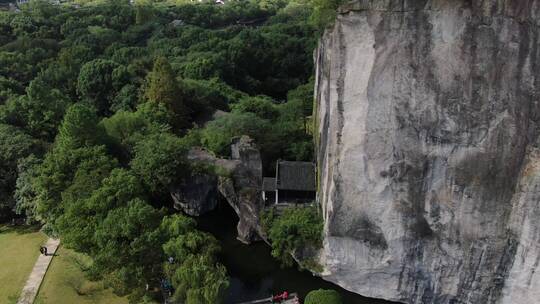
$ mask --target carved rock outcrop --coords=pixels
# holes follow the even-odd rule
[[[350,2],[342,7],[334,26],[323,35],[316,56],[317,65],[316,86],[318,137],[319,198],[325,219],[325,240],[320,262],[325,268],[323,276],[347,289],[364,295],[410,303],[540,303],[540,157],[538,137],[540,128],[540,0],[507,1],[497,0],[366,0]]]
[[[239,218],[239,222],[237,227],[239,240],[245,243],[249,243],[260,240],[261,230],[258,217],[264,205],[260,190],[262,182],[262,164],[260,152],[252,140],[246,136],[235,138],[231,146],[231,159],[217,158],[207,151],[200,148],[195,148],[188,152],[188,161],[214,167],[219,175],[204,174],[196,176],[185,184],[179,185],[171,194],[178,208],[191,215],[199,215],[215,208],[217,204],[217,192],[221,194],[236,212]]]
[[[231,176],[220,176],[218,184],[218,188],[220,192],[227,200],[239,216],[239,222],[237,227],[239,240],[245,243],[250,243],[261,239],[259,235],[263,235],[259,223],[259,216],[264,206],[261,196],[262,174],[262,162],[259,150],[255,146],[254,142],[248,136],[243,136],[234,141],[232,145],[232,161],[238,163],[233,170],[229,171]]]

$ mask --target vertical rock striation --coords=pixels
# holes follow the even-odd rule
[[[247,244],[256,241],[261,240],[262,231],[259,222],[259,216],[264,207],[264,203],[260,193],[262,182],[262,162],[260,152],[252,139],[246,136],[234,139],[231,148],[232,160],[227,162],[235,162],[234,170],[229,170],[230,176],[219,177],[218,189],[238,215],[239,219],[237,227],[238,234],[237,239]],[[224,163],[220,166],[224,167]]]
[[[409,303],[540,303],[540,179],[540,144],[538,139],[540,123],[540,0],[364,0],[354,1],[342,7],[334,26],[324,34],[316,55],[317,65],[316,86],[318,134],[319,198],[325,219],[325,244],[320,256],[325,278],[359,294]]]

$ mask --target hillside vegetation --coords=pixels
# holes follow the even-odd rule
[[[21,12],[0,12],[0,222],[23,216],[30,223],[42,223],[47,234],[61,236],[64,246],[89,256],[93,261],[86,271],[89,278],[103,280],[118,296],[128,296],[131,302],[151,301],[154,295],[147,292],[146,286],[159,287],[163,278],[175,287],[174,300],[180,303],[218,303],[228,284],[226,270],[218,261],[219,244],[211,235],[198,231],[192,219],[170,211],[169,188],[191,175],[192,166],[184,157],[191,146],[203,146],[220,156],[228,156],[231,138],[244,134],[251,135],[260,147],[266,168],[270,171],[276,159],[312,160],[313,149],[310,122],[313,101],[312,54],[319,31],[311,2],[267,1],[231,1],[224,5],[162,2],[131,5],[121,1],[94,3],[78,7],[35,1],[23,7]],[[174,263],[165,262],[171,257]]]

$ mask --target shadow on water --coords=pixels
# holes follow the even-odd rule
[[[303,300],[309,291],[319,289],[334,289],[341,293],[346,304],[387,304],[391,302],[363,297],[345,290],[333,284],[319,278],[306,271],[300,271],[296,268],[281,268],[279,263],[272,257],[269,246],[262,242],[246,245],[236,240],[236,225],[239,219],[233,209],[225,203],[220,203],[219,207],[214,211],[198,218],[199,228],[204,231],[211,233],[221,242],[222,250],[221,258],[222,262],[227,268],[231,280],[231,284],[224,304],[231,304],[268,297],[272,294],[276,294],[284,291],[297,292]]]

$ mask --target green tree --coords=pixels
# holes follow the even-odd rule
[[[162,239],[158,229],[164,213],[155,209],[139,198],[127,202],[126,206],[111,210],[95,232],[95,237],[98,248],[94,257],[93,272],[104,276],[112,285],[116,293],[123,295],[128,294],[134,289],[144,288],[146,283],[150,283],[153,278],[157,278],[161,272],[161,264],[163,260],[162,251],[155,248],[160,248]]]
[[[234,112],[247,113],[254,113],[259,117],[263,119],[274,120],[279,116],[279,112],[276,106],[270,98],[262,96],[256,97],[248,97],[242,98],[239,102],[232,105],[231,107]]]
[[[116,112],[121,110],[128,111],[135,110],[138,100],[138,89],[135,85],[131,84],[127,84],[121,88],[117,94],[112,101],[111,107],[110,108],[112,112]]]
[[[286,120],[299,122],[301,121],[304,132],[308,133],[309,129],[308,125],[309,117],[311,117],[313,113],[313,106],[314,100],[313,93],[314,85],[313,81],[306,84],[301,85],[294,89],[288,92],[287,99],[287,103],[283,104],[283,108],[282,115]]]
[[[5,76],[0,76],[0,105],[4,104],[6,100],[7,100],[11,97],[17,96],[18,95],[22,95],[24,91],[22,84],[15,80],[11,78],[3,77]]]
[[[0,108],[0,116],[5,122],[22,127],[30,134],[35,137],[48,141],[52,141],[56,135],[57,129],[70,102],[66,96],[58,90],[50,87],[40,79],[36,78],[26,89],[26,96],[21,96],[17,98],[10,98],[3,107]]]
[[[291,1],[287,0],[261,0],[257,2],[261,8],[265,10],[273,11],[277,11],[277,10],[286,6]]]
[[[189,58],[184,64],[182,68],[184,76],[188,78],[199,79],[209,79],[213,77],[220,77],[226,65],[226,63],[223,57],[223,54],[212,51],[207,52],[196,52],[189,54]]]
[[[32,154],[28,157],[19,159],[17,170],[18,174],[16,182],[16,187],[14,195],[15,201],[16,201],[15,212],[20,215],[24,215],[28,224],[31,224],[39,221],[41,219],[37,216],[36,193],[34,182],[38,175],[38,169],[41,162],[37,157]]]
[[[30,34],[37,30],[37,26],[35,24],[33,19],[26,12],[24,13],[15,15],[11,20],[10,25],[13,30],[13,33],[17,36],[25,36]]]
[[[135,24],[140,25],[144,24],[150,21],[153,17],[153,7],[149,5],[136,5],[135,8]]]
[[[99,145],[104,141],[105,133],[98,125],[98,118],[92,108],[81,104],[75,104],[69,108],[60,127],[59,132],[52,150],[47,154],[39,168],[39,173],[35,183],[37,196],[37,211],[42,218],[48,221],[50,225],[54,227],[56,219],[64,212],[64,200],[72,202],[83,196],[96,187],[101,179],[107,176],[108,172],[117,166],[117,162],[109,156],[105,147]]]
[[[183,215],[179,214],[175,214],[173,215],[164,217],[161,223],[160,228],[163,235],[168,239],[182,235],[188,233],[196,228],[196,221],[193,219]],[[172,254],[176,254],[174,251]]]
[[[113,29],[107,27],[99,26],[90,26],[86,28],[90,34],[95,42],[95,47],[102,50],[109,46],[120,39],[120,33]]]
[[[229,284],[225,269],[223,265],[217,263],[217,255],[220,250],[218,242],[214,237],[206,233],[195,230],[195,223],[192,219],[177,214],[163,219],[161,226],[161,234],[165,236],[168,240],[163,246],[165,255],[174,259],[175,263],[165,265],[165,273],[171,280],[175,288],[174,300],[178,303],[194,304],[215,303],[221,303],[223,294]]]
[[[183,79],[182,82],[183,95],[186,96],[189,101],[189,106],[192,112],[193,117],[206,117],[218,110],[225,111],[229,111],[229,104],[233,104],[242,98],[246,96],[246,94],[240,91],[234,89],[217,78],[213,78],[210,80],[205,80]]]
[[[69,185],[62,193],[62,203],[64,210],[71,204],[78,204],[79,200],[89,197],[94,190],[99,188],[102,180],[107,177],[110,173],[118,164],[116,160],[112,158],[107,154],[98,152],[91,155],[87,158],[80,159],[76,166],[77,166],[72,179]]]
[[[21,104],[21,109],[25,116],[25,126],[28,131],[35,136],[49,141],[53,141],[57,129],[70,102],[68,98],[58,90],[50,87],[40,80],[33,80],[26,89],[27,95],[26,103]]]
[[[347,0],[311,0],[314,9],[311,17],[311,21],[317,26],[322,29],[330,24],[335,20],[337,12],[338,7]]]
[[[145,92],[145,97],[149,102],[163,104],[174,114],[174,120],[172,123],[174,127],[182,128],[188,126],[190,111],[185,104],[184,100],[182,100],[182,94],[181,90],[170,65],[166,58],[162,57],[159,57],[155,60],[153,70],[148,74],[147,81],[147,86]]]
[[[139,105],[136,112],[141,116],[145,118],[150,124],[157,126],[161,126],[162,129],[171,130],[175,118],[175,114],[168,109],[165,105],[160,103],[155,103],[147,102]]]
[[[49,226],[56,231],[56,221],[64,212],[67,205],[76,203],[78,199],[84,198],[99,186],[101,179],[105,178],[112,169],[118,166],[117,162],[108,155],[104,146],[91,146],[93,147],[71,148],[64,149],[60,147],[56,147],[50,152],[46,156],[43,162],[39,168],[39,172],[35,181],[35,185],[38,216],[48,222]]]
[[[153,191],[166,190],[175,183],[188,176],[189,172],[189,167],[186,159],[187,147],[183,140],[170,133],[159,133],[149,135],[138,143],[135,147],[135,157],[131,162],[131,166],[135,173],[138,174],[148,187]]]
[[[50,5],[50,2],[43,0],[36,0],[28,2],[29,8],[28,13],[31,14],[33,20],[41,24],[45,23],[56,15],[61,13],[59,8],[53,5]]]
[[[178,261],[184,261],[191,256],[206,256],[211,259],[211,262],[216,263],[216,257],[220,250],[219,244],[215,238],[209,234],[198,231],[193,228],[180,234],[174,235],[162,246],[166,255],[174,258]]]
[[[279,117],[273,127],[272,133],[275,134],[274,141],[278,147],[274,150],[280,151],[279,157],[285,159],[304,161],[312,161],[314,148],[313,145],[311,116],[313,109],[313,83],[308,83],[288,92],[288,102],[278,105]]]
[[[104,130],[98,125],[99,119],[93,108],[82,104],[73,104],[67,111],[60,127],[59,128],[59,134],[55,144],[62,148],[76,148],[96,145],[104,142]]]
[[[153,125],[147,120],[151,117],[142,115],[141,112],[136,112],[118,111],[113,116],[103,119],[100,124],[102,125],[111,141],[115,155],[118,155],[119,159],[124,162],[128,162],[132,159],[134,152],[134,148],[137,143],[144,138],[144,136],[153,132],[165,131],[158,125]]]
[[[128,202],[136,198],[143,198],[144,196],[140,182],[132,173],[124,169],[114,169],[109,176],[102,180],[99,187],[87,198],[72,202],[66,206],[65,211],[58,220],[58,225],[63,237],[64,244],[77,250],[92,255],[98,254],[99,249],[94,235],[96,230],[101,224],[110,211],[120,207],[125,207]]]
[[[118,64],[112,61],[103,59],[95,59],[83,65],[78,76],[77,89],[81,96],[86,99],[94,105],[100,114],[108,114],[111,102],[115,95],[115,90],[113,73],[119,66]]]
[[[203,255],[195,255],[189,257],[175,272],[172,279],[176,289],[173,298],[177,303],[198,304],[214,303],[218,304],[222,303],[223,294],[229,285],[225,267],[222,265],[214,263],[211,258]]]
[[[323,222],[316,207],[287,208],[280,216],[264,220],[268,230],[268,235],[272,244],[272,256],[276,257],[286,266],[292,266],[294,262],[292,256],[298,249],[305,248],[309,246],[317,248],[321,247]]]
[[[3,215],[11,214],[11,210],[15,205],[14,194],[17,176],[17,166],[19,159],[26,157],[33,153],[38,152],[38,143],[31,137],[18,128],[8,125],[0,124],[0,213]]]
[[[319,289],[320,290],[315,290],[310,292],[306,297],[305,301],[303,302],[306,304],[343,304],[342,298],[341,296],[337,291],[333,290],[329,290]]]

